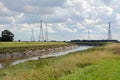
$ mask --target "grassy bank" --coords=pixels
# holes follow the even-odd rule
[[[43,46],[56,45],[63,45],[68,43],[62,42],[0,42],[0,48],[4,48],[15,47],[23,47],[36,46]]]
[[[9,52],[9,53],[13,52],[20,51],[33,50],[42,49],[45,48],[43,49],[55,47],[66,46],[64,45],[68,46],[66,45],[71,45],[71,44],[63,42],[0,42],[0,53],[4,53]]]
[[[115,43],[111,43],[104,46],[94,48],[86,50],[87,51],[78,52],[63,56],[55,58],[40,59],[36,61],[31,61],[23,63],[13,66],[6,67],[5,69],[0,69],[0,80],[120,80],[119,73],[120,75],[120,68],[119,70],[120,64],[120,44]]]
[[[105,45],[107,43],[105,42],[74,42],[72,43],[80,45],[85,45],[96,46],[99,45],[97,46],[101,45]]]

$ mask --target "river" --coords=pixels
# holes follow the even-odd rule
[[[94,46],[79,46],[79,47],[71,50],[60,52],[47,54],[42,56],[38,56],[30,58],[22,59],[16,60],[12,61],[14,60],[10,61],[5,61],[0,63],[0,68],[4,68],[11,65],[14,65],[26,62],[27,61],[33,60],[37,60],[41,58],[55,57],[56,57],[68,54],[72,52],[82,51],[93,47]]]

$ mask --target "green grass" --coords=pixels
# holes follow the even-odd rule
[[[9,66],[3,69],[0,69],[0,80],[120,80],[120,76],[119,78],[120,72],[120,68],[119,70],[120,64],[120,54],[119,56],[120,50],[120,44],[111,43],[104,46],[94,48],[79,52],[72,53],[68,55],[63,56],[55,58],[53,57],[44,59],[40,59],[35,61],[30,61],[13,66]]]
[[[85,45],[96,45],[94,46],[99,45],[104,45],[108,42],[73,42],[74,44]]]
[[[64,45],[68,46],[66,45],[71,45],[73,44],[62,42],[0,42],[0,53],[4,53],[9,52],[10,53],[19,51],[23,52],[21,51],[31,50],[44,49],[55,47],[66,46]]]
[[[68,44],[64,42],[0,42],[0,48],[5,48],[18,47],[28,47],[33,46],[31,47],[36,46],[44,46],[55,45],[59,45]]]
[[[112,59],[110,60],[106,60],[101,62],[97,65],[93,65],[85,68],[84,69],[80,69],[74,73],[70,75],[62,77],[61,80],[120,80],[120,59],[115,60],[117,59]]]

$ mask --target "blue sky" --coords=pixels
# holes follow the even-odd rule
[[[39,33],[40,20],[43,20],[43,24],[44,30],[45,32],[45,24],[47,21],[48,25],[49,40],[58,40],[58,41],[62,40],[81,39],[87,39],[88,37],[88,32],[89,30],[91,39],[107,39],[108,37],[108,24],[109,20],[111,22],[112,34],[112,39],[115,39],[120,40],[120,0],[0,0],[0,32],[6,29],[7,29],[11,31],[15,34],[15,40],[18,40],[29,41],[31,37],[31,31],[33,28],[34,32],[34,36],[36,41],[38,41]]]

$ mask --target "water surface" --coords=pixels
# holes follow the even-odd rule
[[[79,47],[74,49],[61,52],[53,53],[47,54],[42,56],[38,56],[30,58],[22,59],[12,61],[8,61],[0,63],[0,68],[2,68],[6,67],[10,65],[14,65],[26,62],[27,61],[33,60],[37,60],[41,58],[55,57],[56,57],[68,54],[72,52],[80,51],[88,49],[94,47],[92,46],[79,46]]]

